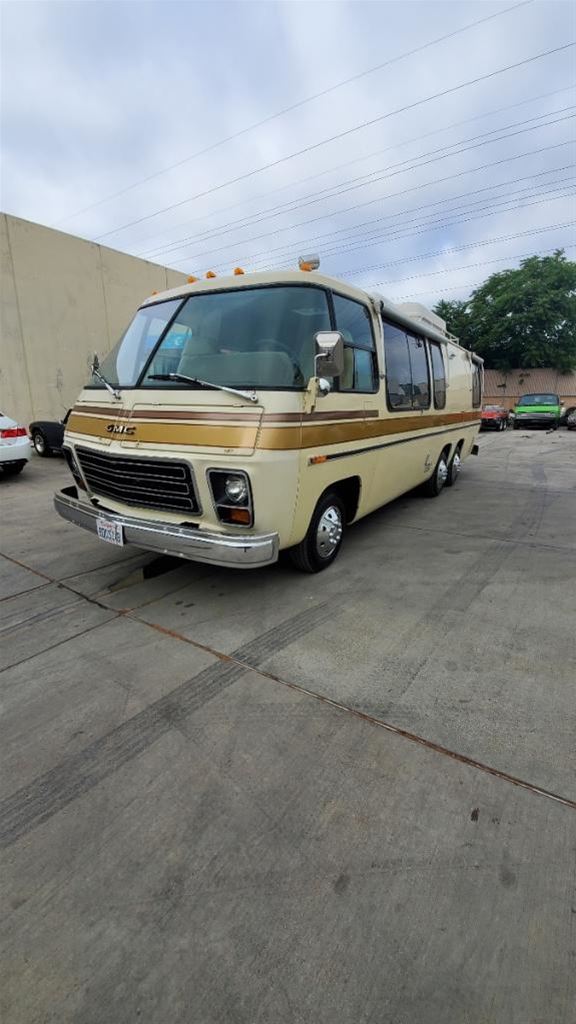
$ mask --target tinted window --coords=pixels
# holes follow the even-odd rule
[[[375,392],[377,384],[375,349],[369,308],[358,302],[333,294],[336,329],[343,335],[345,350],[344,371],[339,380],[339,390],[352,390],[366,392]]]
[[[395,326],[384,322],[384,343],[386,366],[385,365],[388,403],[391,409],[399,411],[412,409],[412,378],[410,360],[406,335],[404,331]]]
[[[436,408],[444,408],[446,403],[446,382],[445,369],[442,350],[440,345],[433,342],[429,342],[430,348],[433,379],[434,401]]]
[[[412,372],[412,407],[416,409],[424,409],[430,407],[430,393],[428,365],[425,342],[420,338],[408,334],[407,338]]]
[[[146,386],[158,386],[152,375],[173,372],[219,384],[237,387],[304,388],[314,372],[314,337],[317,332],[331,329],[326,291],[310,286],[279,287],[239,288],[220,292],[200,293],[187,299],[156,351],[142,384]],[[182,387],[179,383],[164,385]]]

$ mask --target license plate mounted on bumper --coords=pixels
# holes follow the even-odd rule
[[[96,523],[98,537],[102,540],[115,545],[122,546],[125,544],[124,533],[122,525],[110,520],[98,516]]]

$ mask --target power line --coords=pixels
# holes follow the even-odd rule
[[[441,294],[455,291],[466,290],[469,292],[475,290],[483,281],[453,286],[440,289],[435,289],[433,294]],[[398,296],[391,300],[393,302],[397,302],[401,300],[426,296],[431,294],[431,289],[415,293],[411,293]],[[566,246],[565,249],[575,248],[576,246]],[[539,255],[534,253],[530,255]]]
[[[364,122],[319,142],[311,144],[304,148],[261,166],[227,181],[164,207],[150,214],[142,216],[99,235],[96,240],[100,240],[156,217],[171,210],[214,193],[232,185],[310,152],[314,151],[331,142],[344,138],[393,116],[415,108],[431,101],[454,93],[472,85],[488,80],[509,71],[571,48],[576,45],[573,41],[540,53],[440,91]]]
[[[265,125],[278,118],[294,111],[343,87],[447,40],[463,33],[473,28],[525,6],[531,4],[534,0],[524,0],[508,8],[477,20],[412,49],[356,74],[329,87],[284,108],[232,134],[209,145],[191,155],[145,177],[115,193],[94,202],[57,222],[57,225],[64,223],[107,202],[124,195],[130,191],[164,174],[198,158]]]
[[[532,202],[523,202],[504,210],[490,208],[483,212],[477,212],[472,216],[453,221],[443,221],[427,224],[414,230],[389,233],[384,236],[384,240],[388,243],[415,236],[440,229],[453,227],[468,223],[474,220],[480,219],[497,214],[507,213],[517,209],[526,209],[535,205],[556,200],[573,194],[573,188],[566,186],[561,194],[550,198],[536,199]],[[320,254],[324,259],[344,253],[349,253],[372,247],[381,243],[382,239],[373,239],[355,246],[345,246],[336,250],[324,252]],[[281,265],[276,264],[276,269],[281,269]]]
[[[396,150],[461,126],[480,120],[572,90],[576,87],[572,84],[563,88],[536,95],[524,100],[488,111],[450,124],[407,140],[403,140],[393,145],[333,166],[329,168],[257,195],[236,202],[211,213],[185,222],[180,227],[187,227],[207,220],[215,214],[222,214],[279,193],[322,177],[358,163],[366,162],[391,150]],[[134,255],[145,256],[154,252],[161,247],[157,246],[149,249],[134,250]],[[159,237],[159,233],[155,232],[141,241],[148,241]],[[172,239],[174,243],[184,239]]]
[[[548,253],[557,251],[558,247],[552,247],[543,250],[526,252],[520,254],[516,254],[456,267],[443,268],[440,270],[414,275],[404,278],[394,280],[378,282],[370,285],[370,288],[379,286],[394,285],[417,279],[424,277],[435,276],[442,274],[451,274],[459,272],[463,270],[473,269],[498,263],[544,255]],[[570,245],[559,247],[565,250],[575,248],[575,245]]]
[[[572,169],[576,164],[571,163],[559,167],[551,168],[537,174],[531,174],[518,178],[508,179],[503,182],[497,182],[479,189],[475,189],[418,206],[362,221],[354,225],[321,234],[312,239],[308,239],[295,244],[312,245],[324,244],[322,240],[332,238],[332,242],[325,244],[334,244],[347,241],[353,242],[365,237],[364,231],[354,239],[353,233],[367,226],[371,231],[377,225],[395,218],[452,202],[485,192],[489,192],[509,185],[540,178],[550,174]],[[281,251],[291,254],[294,247],[282,247]],[[333,236],[344,234],[349,237],[338,240]],[[269,256],[270,252],[263,255]],[[251,263],[254,263],[254,256]]]
[[[395,231],[400,225],[388,224],[374,232],[373,227],[367,232],[362,232],[357,235],[324,242],[317,239],[311,243],[299,243],[300,250],[308,244],[313,244],[320,255],[329,256],[352,250],[356,251],[358,247],[357,243],[361,242],[360,248],[364,248],[368,245],[379,240],[389,238],[391,230]],[[426,215],[421,223],[425,226],[430,217],[438,215],[442,218],[451,215],[459,210],[465,211],[468,206],[468,211],[477,204],[486,201],[488,196],[476,201],[470,202],[461,207],[444,210],[440,212]],[[521,197],[521,193],[529,192],[537,186],[531,185],[519,190],[517,194],[513,192],[505,194],[500,198],[496,196],[491,197],[489,205],[499,205]],[[380,218],[374,224],[393,218],[413,213],[426,208],[426,205],[412,210],[406,210]],[[275,256],[276,260],[281,260],[292,257],[295,246],[281,249],[281,253]],[[439,206],[446,202],[450,202],[474,193],[465,193],[460,197],[456,196],[430,204],[428,206]],[[253,268],[260,263],[268,265],[271,254],[266,254],[267,259],[252,260],[251,264]],[[557,186],[563,182],[573,180],[571,177],[551,182],[541,183],[550,186]],[[412,218],[402,222],[403,228],[415,222]],[[476,190],[479,192],[490,191],[490,185],[485,189]],[[573,164],[561,169],[566,169],[576,166]],[[534,194],[543,194],[540,190]],[[353,230],[358,230],[359,225]]]
[[[358,277],[364,274],[398,265],[458,252],[473,248],[479,248],[489,245],[497,244],[550,231],[558,231],[575,226],[576,221],[568,221],[548,225],[538,228],[525,230],[521,232],[511,233],[496,237],[464,244],[418,255],[398,258],[388,262],[352,270],[342,270],[336,274],[340,277]]]
[[[372,205],[435,185],[473,173],[530,156],[571,144],[572,139],[564,142],[522,153],[512,157],[508,157],[471,168],[437,179],[418,184],[388,195],[369,200],[338,211],[338,215],[349,213]],[[281,229],[243,240],[240,244],[245,244],[258,238],[277,234],[284,230],[295,230],[335,215],[333,214],[324,214],[317,217],[303,221],[286,229]],[[186,262],[220,251],[226,246],[219,249],[206,251],[172,261],[174,263]],[[261,257],[266,257],[280,251],[285,251],[286,245],[274,249],[254,254],[247,259],[256,260]],[[316,239],[308,239],[304,241],[298,240],[294,244],[305,244],[314,243]],[[236,257],[240,259],[244,257]]]
[[[516,127],[547,117],[548,113],[521,121],[442,147],[420,154],[412,159],[419,162],[411,164],[409,160],[401,161],[376,170],[367,175],[334,185],[332,194],[323,196],[321,192],[308,197],[302,197],[305,201],[282,205],[290,205],[290,209],[273,208],[249,223],[239,224],[239,229],[272,219],[285,213],[291,213],[308,206],[315,205],[320,200],[331,199],[348,192],[375,184],[385,179],[455,156],[486,145],[499,142],[517,135],[556,124],[575,115],[543,122],[515,132],[507,132],[506,129]],[[193,240],[195,244],[227,233],[236,223],[219,226],[217,230],[203,233],[199,236],[195,235],[178,243],[152,250],[147,254],[153,258],[170,254],[184,248]],[[293,230],[303,223],[311,223],[334,214],[322,214],[311,221],[277,228],[269,232],[241,240],[240,244],[277,234],[280,232]],[[199,256],[209,255],[230,247],[228,245],[211,250],[200,252]],[[562,113],[569,110],[574,110],[575,106],[571,105],[549,113]],[[474,143],[456,150],[461,142]],[[503,133],[497,138],[486,138],[499,132]],[[380,174],[381,170],[389,173]]]

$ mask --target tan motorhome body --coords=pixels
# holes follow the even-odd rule
[[[279,550],[296,546],[305,538],[320,497],[329,490],[342,495],[347,522],[353,522],[432,477],[441,455],[449,466],[456,453],[461,461],[472,452],[480,421],[480,384],[473,395],[473,367],[480,382],[480,363],[443,330],[441,321],[419,308],[411,311],[322,274],[291,271],[206,279],[150,297],[143,306],[200,294],[277,285],[308,285],[353,300],[367,308],[374,335],[377,369],[376,391],[333,390],[323,395],[315,377],[300,390],[258,389],[254,403],[227,392],[176,385],[122,388],[116,398],[103,387],[85,387],[68,421],[65,443],[79,489],[68,488],[54,496],[57,511],[71,521],[97,533],[98,518],[118,524],[114,540],[216,564],[250,567],[275,562]],[[187,514],[123,502],[109,485],[99,494],[96,472],[88,484],[85,465],[96,465],[104,482],[108,464],[131,473],[140,458],[153,468],[169,461],[189,466],[199,512]],[[392,324],[425,342],[430,389],[429,408],[392,409],[387,394],[385,342],[386,324]],[[248,476],[254,520],[250,528],[221,522],[211,488],[211,470],[242,471]],[[445,407],[435,407],[430,344],[441,350],[446,380]]]

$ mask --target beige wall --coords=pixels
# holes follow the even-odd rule
[[[0,355],[0,411],[25,423],[38,418],[60,418],[74,401],[88,374],[88,369],[94,350],[102,357],[116,342],[140,303],[153,292],[176,286],[186,280],[185,275],[163,267],[25,220],[0,214],[1,302]]]

